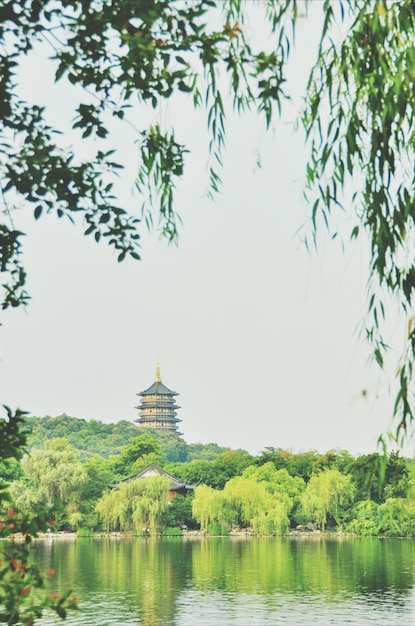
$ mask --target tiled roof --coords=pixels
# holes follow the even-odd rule
[[[170,491],[176,491],[180,489],[193,489],[195,485],[189,485],[184,481],[172,475],[156,464],[150,464],[144,468],[139,472],[133,475],[126,478],[120,480],[113,484],[109,485],[110,488],[117,488],[119,484],[131,482],[133,480],[141,478],[146,478],[154,476],[165,476],[170,479]]]
[[[136,394],[141,396],[148,395],[178,395],[178,393],[173,391],[169,389],[160,381],[156,381],[147,389]]]

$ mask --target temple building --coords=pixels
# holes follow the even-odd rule
[[[132,482],[137,479],[150,478],[157,476],[164,476],[168,478],[170,482],[169,487],[169,501],[173,500],[178,495],[187,496],[190,490],[194,490],[195,485],[191,485],[181,479],[174,476],[156,464],[150,464],[135,474],[126,478],[120,480],[115,483],[108,485],[110,489],[119,489],[120,484]]]
[[[177,416],[176,410],[180,408],[175,402],[175,397],[179,394],[169,389],[162,383],[160,373],[160,367],[157,360],[155,380],[153,384],[147,389],[136,394],[142,397],[140,404],[136,408],[140,411],[140,416],[136,421],[140,426],[166,432],[173,432],[180,436],[182,433],[178,432],[177,424],[181,421]]]

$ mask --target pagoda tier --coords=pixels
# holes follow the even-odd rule
[[[175,402],[175,396],[180,394],[171,390],[162,383],[160,375],[160,368],[157,361],[155,380],[153,384],[147,389],[136,394],[142,397],[140,404],[136,408],[140,411],[140,416],[136,421],[140,426],[166,432],[174,432],[179,435],[183,434],[178,431],[177,423],[182,422],[177,416],[176,410],[180,408]]]

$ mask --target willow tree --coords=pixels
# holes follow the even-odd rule
[[[121,516],[119,512],[120,500],[119,493],[113,489],[112,491],[104,493],[95,505],[95,509],[107,532],[112,530],[116,530],[120,522]]]
[[[267,507],[257,513],[251,520],[251,526],[254,533],[260,535],[275,535],[279,536],[287,534],[290,526],[290,523],[288,515],[290,508],[289,501],[285,499],[281,499],[277,500],[268,496],[269,502]]]
[[[238,476],[229,480],[222,491],[215,490],[208,486],[202,485],[196,487],[192,508],[193,517],[200,523],[202,528],[206,530],[210,524],[218,523],[222,526],[231,527],[239,526],[252,528],[255,533],[264,535],[277,534],[284,534],[289,527],[289,520],[288,515],[292,508],[294,502],[287,494],[281,493],[275,494],[268,488],[269,484],[263,481],[259,482],[250,477]]]
[[[259,468],[249,467],[242,476],[233,478],[226,483],[224,490],[224,499],[228,508],[235,510],[239,524],[251,527],[256,534],[268,535],[273,534],[282,535],[287,531],[290,524],[289,515],[294,505],[294,499],[289,492],[289,487],[293,486],[287,482],[288,489],[284,490],[277,482],[281,472],[286,470],[277,470],[270,462],[269,467],[263,466]],[[295,486],[299,479],[289,477]]]
[[[383,504],[379,505],[377,513],[377,534],[392,537],[415,537],[415,526],[414,519],[415,507],[412,501],[406,501],[400,498],[389,498]]]
[[[140,220],[158,224],[166,237],[176,240],[179,220],[175,195],[176,182],[185,174],[186,154],[192,146],[184,146],[161,117],[150,126],[134,127],[129,111],[145,104],[159,110],[179,92],[188,94],[187,105],[202,110],[209,133],[208,164],[210,195],[219,190],[228,110],[244,114],[262,114],[269,129],[290,91],[286,68],[299,20],[307,25],[309,6],[320,11],[308,24],[320,30],[320,42],[310,74],[299,121],[305,131],[309,152],[305,186],[310,218],[309,241],[340,211],[351,226],[347,237],[369,239],[367,337],[372,344],[375,360],[383,367],[388,344],[384,326],[394,309],[406,315],[406,333],[398,366],[399,392],[395,404],[396,436],[402,436],[413,421],[415,328],[412,304],[415,284],[414,219],[415,77],[415,19],[412,0],[344,0],[313,3],[309,0],[198,0],[188,3],[178,0],[92,0],[5,0],[0,7],[0,153],[1,197],[4,219],[0,227],[0,269],[3,273],[2,308],[28,303],[29,296],[25,289],[26,272],[22,264],[22,233],[15,224],[14,207],[30,209],[37,220],[48,212],[81,223],[85,234],[107,242],[116,249],[119,261],[128,256],[139,259]],[[83,161],[48,118],[45,108],[23,98],[19,77],[19,64],[41,46],[49,51],[55,70],[55,80],[74,88],[77,105],[67,121],[83,143],[89,143],[92,156]],[[140,206],[128,210],[114,198],[114,176],[123,164],[111,140],[118,130],[109,119],[131,125],[132,147],[139,161],[136,184],[141,196]],[[263,17],[260,43],[250,35],[249,20],[252,10]]]
[[[144,531],[152,536],[156,535],[157,529],[168,506],[170,499],[169,494],[170,480],[165,476],[153,476],[153,477],[138,479],[133,481],[134,489],[139,494],[133,500],[133,509],[132,520],[137,531]]]
[[[273,494],[284,494],[295,500],[299,498],[300,494],[305,490],[305,482],[300,476],[291,476],[286,468],[277,470],[273,463],[270,461],[258,467],[252,465],[244,471],[243,476],[247,478],[252,478],[259,482],[265,482],[267,490]]]
[[[337,470],[325,470],[317,474],[312,475],[301,497],[301,501],[304,513],[320,526],[324,531],[329,516],[333,518],[338,526],[341,522],[342,514],[347,506],[353,501],[354,493],[354,487],[351,476],[342,474]]]
[[[264,509],[264,501],[266,498],[266,490],[265,486],[250,478],[240,477],[234,477],[226,483],[223,493],[227,508],[234,511],[237,523],[243,526],[250,526],[252,520],[260,511]]]
[[[147,478],[140,478],[120,484],[115,489],[103,495],[96,505],[96,510],[107,529],[127,531],[136,530],[139,534],[148,533],[155,536],[159,524],[169,504],[169,480],[164,476],[156,476]]]
[[[224,512],[224,506],[223,493],[208,486],[201,484],[194,489],[194,498],[192,502],[192,514],[194,518],[200,525],[201,529],[206,531],[209,525],[217,522],[221,524],[226,516]]]
[[[60,499],[65,507],[70,504],[78,504],[80,499],[80,491],[86,482],[87,477],[80,459],[80,452],[63,439],[56,438],[46,441],[43,449],[33,449],[30,454],[25,456],[21,462],[26,475],[33,483],[37,496],[45,502],[52,503]]]

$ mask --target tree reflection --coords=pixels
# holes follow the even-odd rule
[[[58,540],[39,542],[36,549],[44,567],[53,567],[57,573],[57,590],[72,587],[79,597],[82,612],[82,602],[96,602],[97,624],[102,623],[98,614],[106,611],[106,603],[115,605],[120,614],[120,623],[147,626],[180,624],[180,612],[194,602],[195,594],[221,594],[222,600],[233,603],[249,596],[262,597],[263,606],[272,604],[285,595],[290,602],[297,597],[319,598],[326,604],[340,603],[357,597],[368,604],[386,596],[394,603],[400,603],[414,588],[414,575],[415,545],[410,540],[348,539],[303,538],[264,538],[238,539],[233,538],[163,539],[125,538],[62,541]]]

